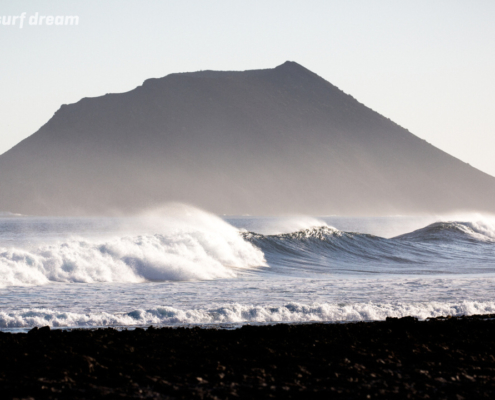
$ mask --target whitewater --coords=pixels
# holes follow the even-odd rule
[[[369,218],[291,216],[287,217],[217,216],[189,206],[174,204],[132,217],[68,218],[34,217],[0,213],[0,331],[26,331],[35,326],[70,328],[161,326],[207,326],[236,327],[244,324],[366,321],[405,316],[413,316],[423,319],[439,316],[495,313],[495,219],[480,214],[418,217],[400,216]]]

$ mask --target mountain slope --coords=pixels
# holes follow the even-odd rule
[[[287,62],[273,69],[238,72],[203,71],[192,73],[172,74],[160,79],[151,79],[130,92],[83,99],[74,104],[62,106],[40,130],[0,156],[0,210],[30,214],[99,214],[114,211],[132,212],[169,201],[188,202],[218,213],[244,214],[302,213],[317,214],[372,214],[446,212],[460,210],[495,211],[495,178],[481,172],[428,144],[386,118],[371,110],[320,77],[294,62]]]

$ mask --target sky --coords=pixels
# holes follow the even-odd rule
[[[419,0],[412,1],[326,0],[293,1],[289,0],[191,0],[180,2],[176,0],[153,1],[149,0],[48,0],[0,0],[0,17],[19,16],[26,12],[22,29],[18,18],[15,25],[0,24],[0,153],[3,153],[44,125],[62,105],[76,102],[82,98],[129,91],[147,79],[172,73],[202,70],[239,70],[272,68],[288,60],[295,61],[316,73],[366,105],[441,149],[495,177],[495,1]],[[37,13],[41,16],[78,16],[78,25],[29,25],[29,18]]]

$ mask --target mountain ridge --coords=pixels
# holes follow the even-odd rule
[[[245,71],[204,71],[169,74],[161,78],[150,78],[131,91],[81,99],[76,103],[61,106],[49,121],[36,132],[0,156],[0,186],[9,190],[0,190],[0,210],[28,214],[103,214],[111,212],[133,212],[169,201],[188,202],[218,213],[241,214],[305,213],[316,214],[342,213],[347,214],[433,213],[472,210],[486,212],[495,211],[491,200],[495,194],[495,179],[433,146],[377,112],[369,108],[313,72],[294,62],[286,62],[274,68]]]

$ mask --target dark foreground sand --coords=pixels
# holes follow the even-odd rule
[[[99,330],[51,331],[46,327],[25,334],[0,333],[0,398],[37,398],[263,398],[267,397],[290,398],[394,398],[467,399],[480,398],[495,399],[495,315],[474,317],[439,319],[419,322],[411,318],[368,323],[247,326],[237,330],[191,329],[139,329],[131,331]]]

